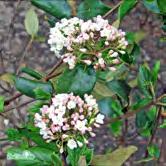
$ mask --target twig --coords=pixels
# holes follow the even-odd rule
[[[9,103],[15,100],[21,96],[23,95],[20,93],[18,93],[12,97],[11,98],[6,100],[4,104],[7,105],[11,104]]]
[[[68,0],[68,4],[70,5],[72,12],[71,10],[72,16],[76,16],[77,14],[76,4],[76,0]]]
[[[63,165],[64,166],[68,166],[67,163],[66,158],[66,154],[64,153],[62,153]]]
[[[55,77],[60,75],[62,72],[60,72],[55,74],[49,75],[46,77],[45,76],[45,81],[47,81]]]
[[[16,74],[20,73],[19,72],[20,67],[27,53],[31,48],[33,42],[33,38],[31,38],[28,43],[25,49],[19,62],[18,63],[18,67],[16,71]]]
[[[121,5],[123,1],[121,1],[116,5],[103,16],[103,18],[106,18],[115,10]]]
[[[125,119],[134,115],[141,110],[144,109],[151,107],[153,105],[154,105],[158,104],[158,100],[161,100],[162,97],[166,95],[165,94],[160,96],[155,100],[157,101],[153,101],[148,104],[147,105],[135,110],[128,112],[125,114],[115,118],[108,119],[106,123],[108,124],[111,123],[115,122],[119,120]],[[131,110],[133,109],[129,107],[129,110]]]
[[[63,59],[60,59],[53,67],[51,71],[49,72],[47,76],[52,75],[57,68],[63,63]]]
[[[25,106],[35,101],[33,98],[32,100],[30,100],[15,107],[12,107],[5,110],[5,113],[11,111],[11,110],[20,108]]]

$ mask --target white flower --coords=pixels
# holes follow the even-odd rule
[[[99,113],[95,119],[96,123],[103,124],[104,123],[103,119],[104,121],[104,115]]]
[[[4,125],[7,126],[8,126],[9,122],[9,119],[4,119]]]
[[[52,118],[53,124],[61,126],[63,126],[63,122],[64,122],[63,118],[60,114],[59,116],[53,116]]]
[[[89,60],[83,60],[84,63],[88,65],[91,65],[92,62]]]
[[[83,133],[85,133],[86,129],[87,129],[86,124],[86,120],[80,121],[81,120],[77,120],[76,123],[75,128],[82,132]]]
[[[88,50],[84,48],[80,48],[79,50],[84,53]]]
[[[115,51],[114,53],[109,56],[112,57],[117,57],[118,55],[117,51],[116,53]]]
[[[62,154],[64,152],[63,145],[60,149],[60,153]]]
[[[71,100],[70,100],[67,105],[67,108],[70,109],[74,109],[76,106],[76,102],[75,102]]]
[[[81,147],[83,146],[83,143],[79,141],[77,141],[78,146]]]
[[[69,139],[67,143],[67,145],[70,149],[74,150],[72,149],[77,148],[77,144],[75,140],[73,139]]]

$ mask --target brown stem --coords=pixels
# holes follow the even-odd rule
[[[30,100],[19,105],[18,106],[9,108],[5,110],[5,113],[11,111],[11,110],[20,108],[25,106],[35,101],[33,98],[32,100]]]
[[[9,105],[10,103],[11,102],[15,100],[21,96],[23,95],[20,93],[18,93],[12,97],[11,98],[6,100],[5,103],[5,105]]]
[[[23,62],[25,57],[27,53],[31,48],[33,42],[33,38],[32,36],[28,43],[24,51],[23,52],[22,56],[19,62],[18,63],[18,67],[16,71],[16,74],[18,74],[20,69],[20,67],[22,63]]]
[[[47,81],[55,77],[60,75],[62,72],[60,72],[55,74],[49,75],[46,77],[45,76],[45,81]]]
[[[125,119],[134,115],[138,112],[142,110],[143,109],[149,110],[146,108],[148,108],[154,105],[157,105],[159,100],[161,100],[161,98],[165,97],[165,94],[160,96],[154,101],[151,101],[150,103],[145,106],[142,107],[135,110],[132,110],[133,109],[129,107],[128,110],[130,110],[130,111],[125,114],[122,115],[118,117],[109,119],[106,121],[106,124],[112,123],[117,121],[120,120]]]
[[[53,74],[56,69],[62,64],[63,60],[62,59],[58,61],[53,68],[47,75],[44,79],[46,81],[47,81],[52,78],[57,76],[62,73]],[[11,98],[6,100],[5,103],[5,105],[9,105],[10,103],[11,102],[15,100],[24,94],[18,93],[12,97]]]
[[[52,75],[59,66],[63,63],[63,59],[60,59],[53,67],[51,71],[49,72],[47,76]]]
[[[62,153],[63,165],[64,166],[68,166],[66,159],[66,157],[67,157],[65,153]]]
[[[103,18],[106,18],[115,10],[121,5],[123,1],[121,1],[116,5],[103,16]]]

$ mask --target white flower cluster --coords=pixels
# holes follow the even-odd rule
[[[101,16],[97,16],[92,20],[84,21],[76,17],[69,19],[63,19],[59,22],[56,23],[54,28],[51,28],[50,32],[50,36],[48,42],[51,47],[51,51],[54,51],[58,58],[63,58],[63,61],[68,64],[70,69],[73,69],[77,63],[84,63],[88,65],[93,65],[95,69],[101,68],[104,69],[120,62],[117,55],[125,54],[125,50],[128,44],[125,38],[125,32],[117,29],[108,23],[108,20],[104,20]],[[114,68],[109,68],[112,70]]]
[[[36,113],[34,118],[36,127],[40,128],[40,133],[43,137],[45,139],[48,141],[54,140],[58,140],[60,149],[60,152],[63,152],[63,145],[66,141],[68,147],[72,149],[83,146],[83,143],[87,143],[87,141],[85,137],[85,135],[95,136],[95,133],[93,133],[92,128],[93,126],[98,127],[100,127],[100,124],[103,124],[104,117],[105,116],[99,113],[98,105],[92,95],[89,95],[85,94],[84,96],[84,100],[78,96],[74,96],[71,92],[70,94],[57,94],[53,99],[52,97],[52,102],[51,106],[45,105],[40,109],[40,113]]]

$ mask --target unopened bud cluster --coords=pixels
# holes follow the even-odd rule
[[[56,23],[54,28],[51,28],[50,32],[50,36],[48,42],[51,47],[51,51],[53,51],[58,58],[62,58],[64,62],[68,64],[70,69],[73,69],[77,63],[84,63],[87,65],[92,65],[96,69],[100,68],[103,69],[108,68],[112,70],[115,69],[111,66],[121,63],[120,58],[119,60],[119,55],[127,53],[125,52],[128,43],[125,38],[125,32],[114,27],[108,23],[108,20],[104,20],[101,16],[97,16],[91,20],[85,21],[76,17],[69,19],[63,19],[59,22]]]
[[[54,140],[58,142],[58,144],[61,153],[63,152],[63,148],[64,144],[68,146],[71,150],[72,149],[83,146],[84,143],[87,143],[86,136],[95,136],[95,133],[93,133],[93,128],[96,127],[100,127],[100,124],[103,124],[104,115],[100,114],[99,112],[98,105],[92,95],[89,95],[85,94],[84,96],[84,100],[78,96],[74,96],[71,92],[70,94],[58,94],[53,98],[52,99],[52,104],[48,106],[49,105],[45,105],[40,109],[40,113],[36,113],[34,118],[36,127],[40,128],[40,133],[43,137],[43,138],[49,142]]]

